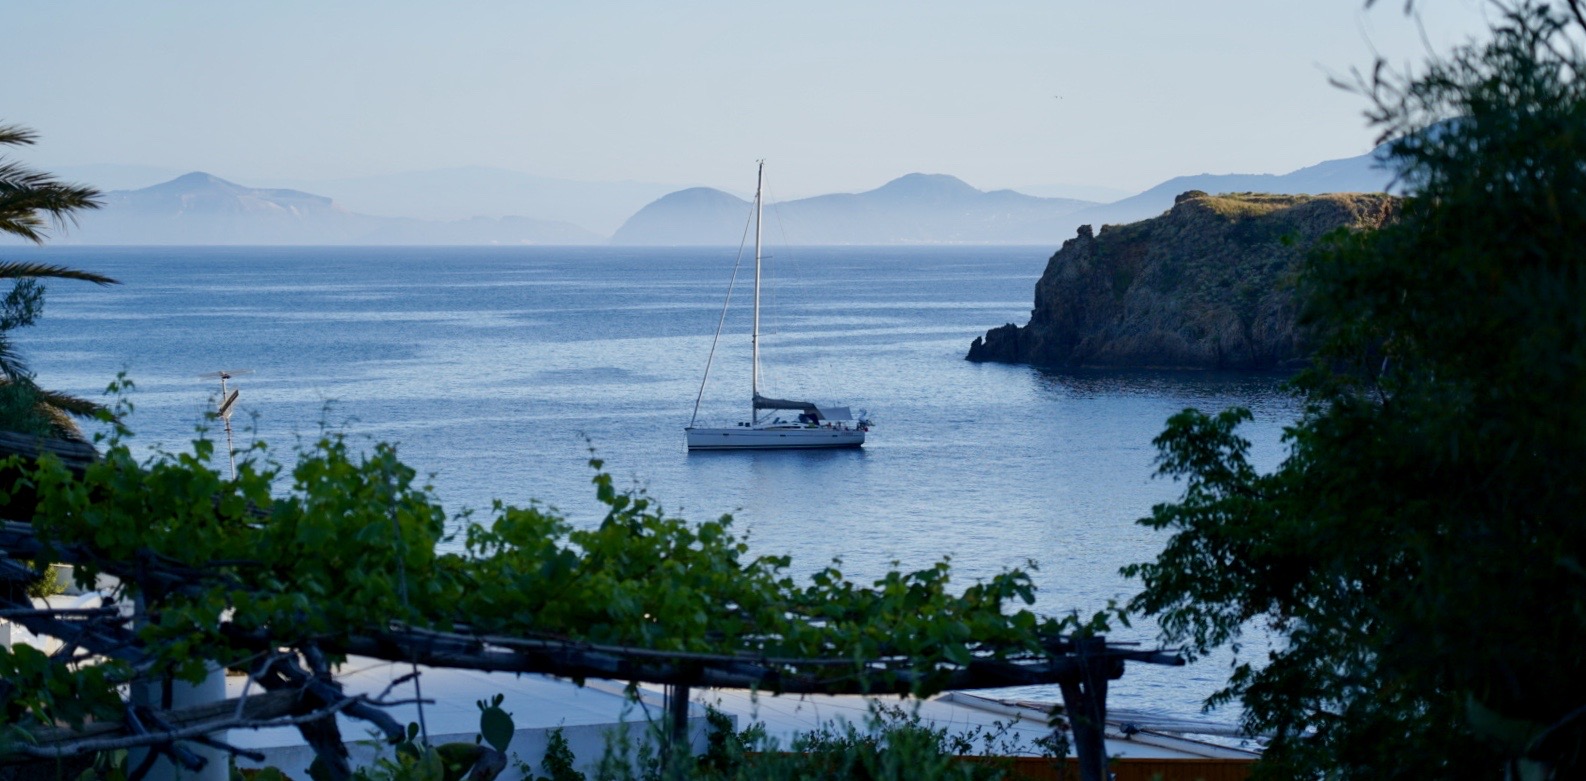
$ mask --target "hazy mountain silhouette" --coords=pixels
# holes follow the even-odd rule
[[[1393,174],[1382,167],[1381,162],[1385,157],[1385,147],[1379,147],[1368,154],[1323,162],[1284,174],[1205,174],[1176,177],[1136,195],[1111,203],[1091,207],[1075,214],[1076,224],[1125,224],[1156,216],[1170,209],[1178,195],[1191,190],[1198,190],[1213,194],[1226,193],[1256,193],[1314,195],[1327,193],[1380,192],[1387,190],[1393,178]]]
[[[1066,216],[1093,204],[1082,200],[1033,197],[1009,190],[983,192],[950,175],[916,173],[903,176],[867,193],[821,195],[767,206],[765,232],[779,244],[1036,243],[1061,240],[1072,230]],[[749,218],[749,203],[735,196],[709,188],[695,188],[667,195],[640,210],[613,235],[613,243],[635,245],[731,245],[740,242]]]
[[[711,188],[697,187],[668,194],[642,208],[628,219],[612,236],[611,243],[634,245],[696,245],[737,244],[746,234],[745,229],[751,216],[749,209],[750,203],[728,193]]]
[[[434,221],[524,215],[542,220],[572,223],[606,237],[645,204],[678,189],[678,185],[634,182],[589,182],[544,177],[496,168],[472,166],[318,181],[286,180],[266,183],[324,194],[349,210],[364,214]]]
[[[340,244],[479,244],[512,243],[563,244],[598,243],[601,237],[572,224],[527,218],[479,218],[457,221],[428,221],[370,216],[342,209],[331,198],[296,190],[247,187],[197,171],[148,188],[105,192],[103,209],[83,214],[78,225],[58,237],[58,242],[84,244],[138,244],[247,245],[270,244],[307,245]]]
[[[295,188],[250,188],[204,173],[187,174],[152,186],[106,192],[104,209],[82,215],[81,224],[58,235],[60,242],[87,244],[588,244],[603,242],[602,235],[579,225],[618,225],[610,242],[625,245],[736,245],[748,235],[749,202],[713,188],[690,188],[657,196],[666,186],[652,184],[571,182],[488,168],[460,168],[325,182],[335,193],[318,194]],[[780,244],[1057,244],[1072,236],[1077,226],[1128,223],[1162,214],[1183,191],[1305,194],[1382,191],[1393,177],[1379,165],[1381,149],[1357,157],[1328,161],[1284,174],[1206,174],[1174,178],[1136,195],[1106,204],[1068,198],[1039,197],[1010,190],[982,191],[952,176],[911,173],[868,192],[821,195],[767,206],[764,227],[769,241]],[[160,170],[136,166],[83,166],[70,170],[72,177],[94,185],[94,172],[120,181],[146,179]],[[349,209],[342,195],[361,204]]]
[[[139,189],[168,181],[184,174],[186,170],[157,166],[126,164],[88,164],[53,168],[52,172],[60,179],[91,186],[102,191]]]

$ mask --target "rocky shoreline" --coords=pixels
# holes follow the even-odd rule
[[[1229,194],[1215,196],[1191,190],[1178,196],[1172,209],[1158,217],[1126,225],[1106,225],[1097,233],[1086,224],[1053,255],[1036,286],[1031,320],[1023,327],[1010,322],[974,340],[965,359],[1069,368],[1275,369],[1302,363],[1311,352],[1308,335],[1299,323],[1294,283],[1306,255],[1323,236],[1339,228],[1372,229],[1393,218],[1398,199],[1384,193],[1307,195]]]

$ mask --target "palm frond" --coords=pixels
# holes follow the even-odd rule
[[[0,160],[0,192],[11,190],[21,191],[52,187],[60,184],[52,175],[30,168],[17,161],[7,160]]]
[[[35,173],[10,164],[0,164],[0,232],[11,233],[39,243],[43,241],[44,215],[48,216],[58,225],[76,224],[75,211],[100,208],[99,192],[93,188],[64,184],[47,177],[40,181]]]
[[[0,207],[0,232],[10,233],[40,244],[44,243],[45,235],[43,229],[47,227],[47,222],[31,211],[25,210],[14,213]]]
[[[37,133],[27,128],[17,125],[0,125],[0,144],[9,145],[30,145],[36,142]]]
[[[38,408],[40,413],[48,422],[52,434],[59,438],[78,441],[86,441],[81,428],[73,418],[60,409],[41,402]]]
[[[25,360],[7,344],[0,344],[0,383],[22,380],[25,381],[31,377],[31,372]]]
[[[0,261],[0,279],[45,278],[68,279],[91,282],[101,285],[120,284],[118,280],[94,273],[57,265],[32,262],[10,262]]]
[[[38,388],[37,392],[41,406],[46,406],[77,417],[92,417],[107,408],[96,402],[71,395],[66,393]]]
[[[0,161],[0,198],[9,203],[50,210],[67,209],[91,209],[101,207],[99,190],[87,186],[65,183],[49,175],[38,172],[10,161]]]
[[[6,430],[29,431],[61,438],[84,441],[83,433],[74,417],[92,417],[106,408],[98,403],[64,393],[40,388],[29,379],[25,378],[14,382],[0,378],[0,390],[22,390],[24,402],[36,422],[31,424],[15,420],[4,420]]]
[[[61,226],[76,223],[75,212],[100,207],[99,191],[90,187],[62,182],[51,175],[28,167],[18,162],[0,159],[0,232],[17,235],[37,243],[44,242],[45,216]],[[23,145],[32,144],[37,136],[33,131],[16,125],[0,125],[0,144]]]

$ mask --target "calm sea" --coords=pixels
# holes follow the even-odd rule
[[[1134,522],[1181,489],[1154,477],[1152,439],[1176,410],[1247,405],[1257,418],[1247,430],[1258,466],[1272,467],[1282,455],[1280,432],[1297,410],[1273,375],[1038,370],[963,361],[969,341],[992,326],[1025,320],[1050,247],[808,248],[777,251],[769,260],[762,347],[764,393],[868,410],[877,424],[863,450],[841,452],[687,453],[683,441],[737,258],[733,249],[501,248],[45,248],[5,249],[0,258],[44,260],[108,274],[125,283],[112,289],[65,281],[50,284],[44,321],[16,336],[45,386],[95,396],[123,369],[136,382],[134,426],[142,449],[181,449],[216,398],[219,382],[198,376],[221,369],[252,371],[238,378],[241,439],[262,438],[282,460],[326,426],[366,441],[394,441],[407,463],[428,474],[449,510],[541,500],[584,525],[599,522],[586,463],[593,450],[620,483],[642,487],[671,514],[698,520],[730,513],[758,552],[791,554],[800,573],[839,557],[852,578],[872,578],[894,562],[917,569],[949,555],[961,583],[1034,560],[1042,612],[1091,612],[1134,591],[1117,569],[1154,556],[1164,539]],[[747,417],[749,395],[748,300],[752,269],[744,262],[699,410],[700,421],[730,424]],[[1226,656],[1178,669],[1133,666],[1112,689],[1111,705],[1187,717],[1226,675]],[[1151,641],[1154,628],[1139,624],[1113,636]]]

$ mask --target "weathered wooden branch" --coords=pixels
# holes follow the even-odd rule
[[[1003,660],[984,658],[965,665],[921,673],[907,666],[909,660],[899,659],[857,663],[852,659],[797,659],[672,652],[562,641],[485,637],[421,630],[407,630],[352,637],[332,645],[345,653],[397,661],[413,661],[427,666],[507,672],[547,674],[570,678],[603,678],[711,688],[757,688],[780,693],[869,694],[909,694],[928,683],[933,689],[970,689],[1054,683],[1080,675],[1084,668],[1079,660],[1069,657],[1028,656]],[[1109,648],[1102,652],[1116,663],[1119,676],[1125,659],[1156,662],[1161,653]],[[800,668],[850,668],[839,675],[814,675]]]
[[[334,714],[351,704],[352,700],[327,706],[308,715],[292,716],[291,712],[302,698],[301,692],[285,690],[258,694],[247,697],[170,710],[151,710],[158,722],[169,728],[149,731],[142,735],[128,735],[125,721],[98,721],[85,724],[79,729],[53,727],[30,731],[31,743],[17,742],[8,746],[9,756],[0,759],[0,763],[14,763],[29,758],[59,759],[86,753],[144,746],[154,743],[188,739],[214,732],[236,728],[250,729],[294,725],[302,721]]]

